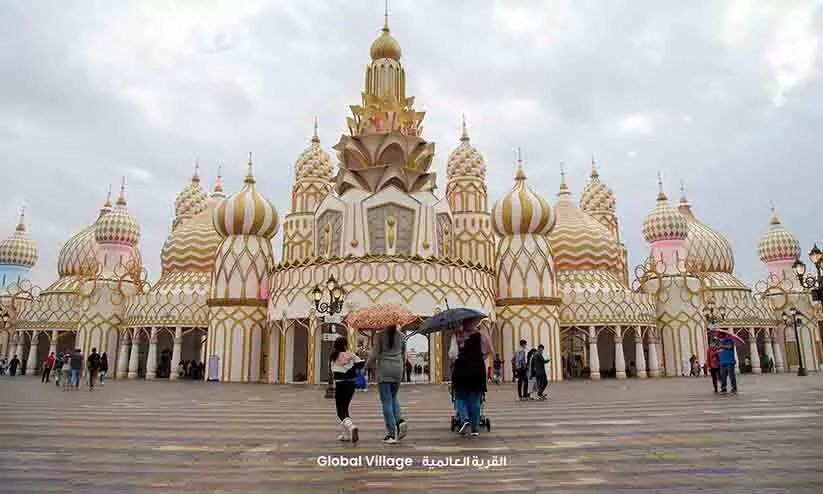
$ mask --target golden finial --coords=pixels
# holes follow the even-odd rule
[[[770,224],[773,225],[778,225],[780,224],[780,220],[777,214],[776,213],[776,209],[773,201],[770,201],[770,208],[772,215],[770,220]]]
[[[318,131],[318,118],[316,115],[314,118],[314,122],[313,135],[311,141],[313,143],[319,143],[320,141]]]
[[[200,179],[199,174],[199,170],[200,166],[199,161],[199,155],[196,155],[195,160],[194,175],[193,173],[192,180],[191,178],[192,183],[199,183]]]
[[[687,205],[689,204],[687,199],[686,192],[685,183],[683,179],[681,179],[680,182],[680,204]]]
[[[523,169],[523,165],[524,159],[523,161],[521,149],[519,146],[516,150],[516,158],[517,168],[515,178],[518,181],[522,181],[526,179],[526,176]]]
[[[252,152],[248,152],[248,166],[247,173],[246,177],[244,181],[247,184],[254,184],[255,182],[252,169],[253,162],[252,161]]]
[[[469,141],[469,135],[468,135],[466,119],[465,114],[462,114],[462,131],[460,140],[463,141]]]
[[[657,175],[658,179],[658,193],[657,200],[660,201],[664,201],[668,200],[668,199],[663,189],[662,173],[659,170]]]
[[[26,228],[25,227],[25,212],[26,206],[24,205],[23,204],[20,208],[19,216],[19,220],[16,229],[16,231],[21,232],[25,232]]]
[[[566,182],[566,173],[564,161],[560,161],[560,172],[561,178],[558,195],[567,195],[570,193]]]
[[[599,176],[597,169],[597,164],[595,158],[594,153],[592,153],[591,160],[591,172],[590,177],[593,179],[598,178]]]
[[[389,16],[389,0],[385,0],[384,15],[384,24],[383,31],[387,33],[389,32],[388,18]]]
[[[120,192],[116,202],[116,205],[120,206],[124,206],[127,204],[126,201],[125,197],[126,177],[124,176],[123,175],[121,183]]]
[[[104,207],[112,208],[111,207],[112,205],[111,200],[112,188],[111,184],[108,184],[107,191],[106,199],[104,203]]]
[[[223,194],[222,177],[222,164],[218,164],[217,176],[216,179],[213,191],[213,195],[216,194]]]

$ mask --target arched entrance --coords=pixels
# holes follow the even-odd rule
[[[615,344],[615,337],[614,328],[610,327],[602,327],[597,329],[597,345],[599,365],[600,374],[601,378],[616,378]]]
[[[299,383],[303,383],[307,382],[308,374],[308,319],[296,319],[290,321],[286,333],[286,341],[285,370],[286,382]]]
[[[575,327],[566,327],[561,329],[561,361],[562,375],[564,380],[569,379],[586,378],[590,378],[590,365],[588,347],[588,333],[581,328]]]

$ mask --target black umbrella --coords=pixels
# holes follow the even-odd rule
[[[448,309],[437,314],[427,319],[416,329],[415,333],[428,334],[439,331],[443,329],[462,327],[464,321],[475,319],[479,320],[485,318],[486,315],[476,310],[467,308],[457,308],[453,309]]]

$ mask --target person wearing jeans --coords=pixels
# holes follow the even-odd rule
[[[378,388],[386,429],[385,443],[392,444],[405,437],[407,430],[407,423],[402,419],[398,394],[403,375],[405,369],[406,353],[404,337],[397,331],[397,326],[392,326],[380,333],[365,366],[370,368],[377,367]]]
[[[528,399],[529,393],[528,387],[527,356],[527,340],[520,340],[518,349],[513,357],[513,367],[517,383],[518,397],[520,400],[524,400]]]
[[[721,342],[719,346],[720,351],[719,356],[721,387],[721,393],[727,393],[727,383],[731,382],[731,393],[737,393],[737,385],[735,369],[736,363],[734,353],[734,342],[730,337],[726,337]]]
[[[75,349],[71,356],[70,360],[70,364],[71,378],[70,385],[74,387],[75,389],[79,388],[80,378],[80,374],[82,369],[83,363],[83,356],[80,349]]]
[[[456,361],[452,378],[452,383],[459,417],[462,422],[458,432],[465,434],[471,427],[471,436],[479,436],[480,416],[480,411],[482,395],[486,390],[486,369],[482,349],[480,333],[475,333],[467,338]]]

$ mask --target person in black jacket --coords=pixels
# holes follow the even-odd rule
[[[464,422],[459,431],[464,434],[470,426],[471,436],[479,435],[481,397],[486,391],[486,369],[482,351],[480,333],[475,333],[467,338],[455,362],[452,384],[456,403],[460,409],[459,415]]]

